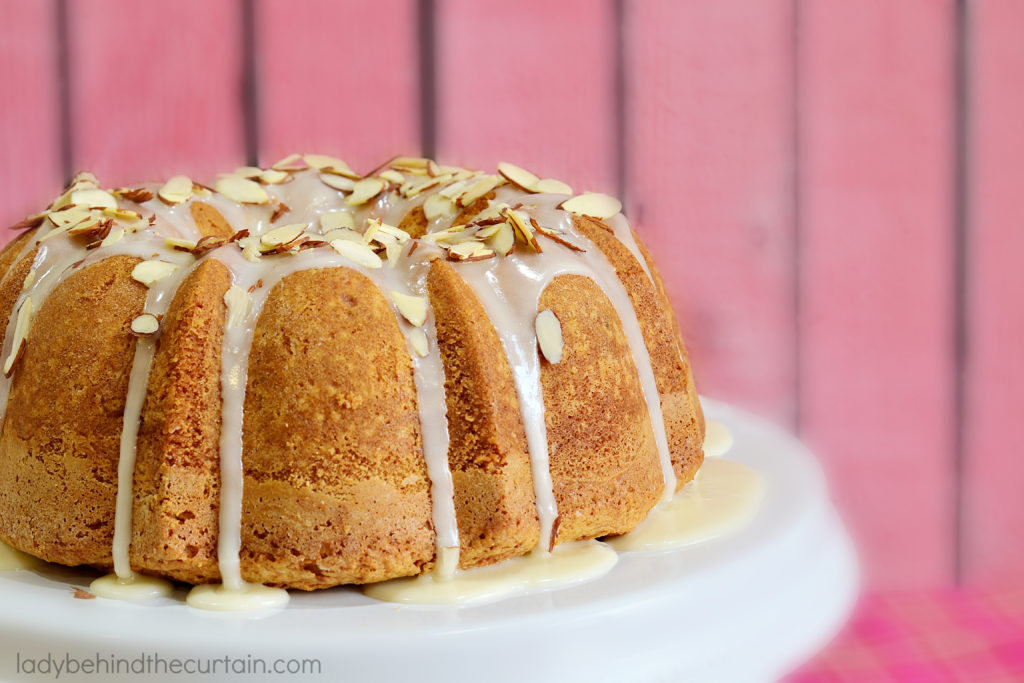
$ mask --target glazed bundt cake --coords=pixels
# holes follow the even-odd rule
[[[148,574],[195,584],[251,582],[286,588],[313,589],[487,565],[557,544],[625,533],[693,476],[702,463],[703,419],[678,325],[655,265],[610,196],[588,193],[574,196],[566,184],[502,163],[495,175],[442,165],[424,158],[398,158],[362,176],[334,157],[292,155],[268,168],[244,167],[206,187],[181,175],[161,184],[103,190],[93,175],[81,172],[48,209],[14,226],[24,231],[0,254],[0,306],[3,376],[0,380],[0,540],[46,561]]]

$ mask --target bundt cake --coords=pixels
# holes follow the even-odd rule
[[[244,166],[207,187],[180,175],[165,183],[103,190],[93,175],[81,172],[47,210],[19,222],[20,235],[0,253],[0,306],[3,376],[0,380],[0,541],[47,561],[163,577],[193,584],[246,582],[306,590],[487,565],[560,543],[626,533],[695,474],[702,461],[703,418],[677,322],[654,264],[611,196],[584,193],[503,162],[495,175],[442,165],[423,158],[397,158],[363,175],[336,158],[309,154],[290,156],[266,169]]]

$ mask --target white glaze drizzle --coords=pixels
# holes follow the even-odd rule
[[[540,550],[547,550],[557,512],[550,474],[539,361],[532,325],[540,295],[556,275],[574,273],[592,278],[606,292],[623,325],[647,404],[664,473],[667,498],[676,488],[653,371],[636,315],[624,287],[605,255],[574,230],[570,215],[555,208],[566,195],[525,195],[507,186],[499,189],[497,201],[515,199],[529,204],[523,210],[547,227],[558,229],[588,249],[584,256],[544,239],[545,253],[535,269],[528,262],[537,255],[516,251],[508,257],[460,265],[460,272],[477,294],[496,327],[513,370],[529,447],[541,526]],[[416,259],[404,259],[396,268],[366,269],[324,249],[261,259],[258,265],[243,260],[236,246],[222,247],[211,256],[226,264],[236,285],[249,289],[262,279],[262,286],[254,290],[250,312],[242,326],[225,330],[222,369],[223,418],[221,439],[222,495],[218,556],[225,588],[245,591],[239,565],[242,484],[241,445],[248,360],[253,330],[272,285],[289,274],[311,268],[347,266],[367,275],[387,296],[388,288],[423,295],[426,269],[442,250],[422,242]],[[424,328],[431,342],[426,358],[411,352],[433,508],[432,516],[437,538],[437,573],[447,576],[457,566],[459,545],[450,470],[447,461],[448,439],[443,367],[437,347],[432,317]],[[36,280],[19,297],[7,326],[3,357],[10,353],[17,310],[28,297],[40,309],[48,296],[71,271],[116,254],[151,257],[155,251],[165,258],[164,235],[195,239],[200,236],[191,221],[183,219],[189,204],[167,206],[154,199],[141,206],[122,200],[121,207],[157,214],[154,227],[143,227],[116,244],[90,253],[64,236],[44,243],[36,259]],[[283,222],[310,222],[314,233],[317,216],[330,210],[349,209],[357,218],[357,224],[375,216],[394,226],[435,189],[408,200],[388,191],[365,207],[345,207],[343,194],[325,188],[313,172],[299,173],[286,185],[267,187],[268,194],[292,207]],[[134,449],[131,423],[136,427],[152,358],[152,340],[137,345],[129,394],[119,479],[130,483]],[[255,236],[270,230],[268,207],[237,204],[217,194],[193,198],[213,205],[235,229],[247,228]],[[115,563],[125,571],[127,553],[125,526],[130,531],[131,487],[119,487],[118,509],[123,511],[115,544]],[[650,273],[626,220],[619,214],[605,221],[650,277]],[[168,304],[184,277],[184,273],[147,303],[147,312]],[[0,418],[5,414],[11,379],[0,377]],[[449,227],[452,217],[431,221],[428,232]],[[404,334],[412,330],[395,311]],[[32,248],[34,240],[21,249],[23,254]]]

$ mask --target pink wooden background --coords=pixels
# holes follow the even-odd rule
[[[674,0],[535,0],[495,3],[466,0],[179,0],[171,4],[116,0],[0,0],[0,219],[13,223],[51,197],[74,169],[91,168],[109,185],[185,172],[201,178],[252,160],[268,163],[292,150],[329,152],[365,169],[396,153],[432,153],[447,162],[490,166],[503,158],[583,188],[621,193],[675,294],[702,392],[751,408],[801,433],[828,469],[835,495],[862,549],[868,584],[879,589],[1020,581],[1024,573],[1024,364],[1020,357],[1024,334],[1024,4],[1013,0]]]

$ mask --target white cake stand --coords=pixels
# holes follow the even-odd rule
[[[0,680],[41,680],[25,672],[26,659],[63,661],[66,655],[87,660],[157,656],[165,661],[231,657],[257,670],[244,680],[286,680],[282,675],[260,675],[260,658],[273,667],[276,659],[319,659],[323,680],[360,681],[662,681],[772,681],[803,661],[830,639],[851,610],[856,590],[856,560],[849,540],[830,503],[822,474],[813,458],[798,441],[772,425],[726,405],[707,400],[706,413],[730,428],[736,443],[726,456],[756,468],[766,479],[766,495],[753,523],[731,536],[661,555],[624,555],[609,574],[590,583],[474,607],[398,606],[374,601],[349,588],[308,594],[294,593],[286,610],[268,613],[208,613],[185,607],[183,588],[171,597],[143,604],[73,599],[71,586],[87,586],[94,573],[50,567],[41,571],[0,572]],[[92,676],[91,680],[137,680],[138,673]],[[169,671],[166,676],[148,675],[145,680],[188,680]],[[65,673],[60,680],[77,680]]]

